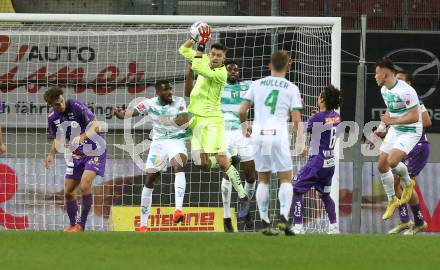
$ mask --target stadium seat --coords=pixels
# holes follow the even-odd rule
[[[271,14],[271,1],[269,0],[254,0],[255,4],[254,5],[254,16],[270,16]],[[251,13],[249,0],[240,0],[239,5],[239,11],[241,14],[248,15],[252,15]]]
[[[411,15],[425,15],[433,11],[433,10],[430,8],[435,6],[434,3],[435,2],[434,0],[431,4],[431,1],[423,0],[409,0],[408,3],[408,14]]]
[[[338,16],[342,17],[342,28],[345,29],[353,29],[357,28],[357,24],[358,18],[360,14],[360,6],[358,2],[359,1],[349,0],[338,0],[334,1],[331,1],[331,6],[330,8],[331,16]]]
[[[280,0],[280,15],[285,16],[324,16],[324,0]]]
[[[438,1],[420,0],[409,0],[408,7],[408,30],[431,30],[431,25],[433,20],[437,17],[436,12],[438,9],[439,5]]]
[[[351,17],[345,16],[343,17],[342,18],[342,29],[346,30],[355,29],[357,28],[357,23],[356,25],[357,19],[357,17]]]
[[[363,14],[367,14],[369,16],[387,17],[391,17],[400,16],[402,13],[402,1],[400,0],[366,0],[362,1],[361,9]]]
[[[429,18],[423,17],[408,17],[408,30],[431,30],[431,21]]]
[[[386,30],[393,29],[394,27],[393,23],[393,19],[388,17],[384,17],[374,16],[375,17],[369,16],[367,19],[367,28],[369,29]]]
[[[363,14],[367,14],[368,18],[367,24],[368,28],[373,29],[386,30],[395,28],[395,19],[401,17],[402,13],[402,4],[400,0],[366,0],[362,2],[361,10]]]

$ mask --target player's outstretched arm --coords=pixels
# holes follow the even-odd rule
[[[412,109],[408,111],[408,112],[405,116],[398,118],[391,118],[386,112],[385,114],[381,116],[381,121],[386,125],[399,125],[416,123],[419,119],[419,109],[420,108],[416,107]]]
[[[193,89],[193,78],[194,74],[192,70],[192,66],[191,62],[188,62],[187,67],[185,79],[184,86],[184,94],[186,97],[190,97],[192,89]]]
[[[57,139],[54,139],[53,141],[47,157],[45,161],[44,162],[45,168],[48,169],[51,167],[54,161],[57,150],[56,150],[59,143]]]
[[[297,152],[298,153],[303,157],[307,155],[307,149],[305,145],[304,125],[303,124],[301,120],[301,114],[300,110],[291,110],[290,114],[293,127],[293,131],[294,135],[296,138],[295,148]]]
[[[195,44],[195,41],[192,39],[188,39],[181,45],[178,51],[180,55],[181,55],[188,61],[192,61],[195,55],[196,54],[194,50],[192,49]]]
[[[133,117],[139,115],[139,112],[136,110],[130,109],[124,110],[120,107],[113,107],[111,112],[113,116],[115,116],[119,119],[124,119]]]
[[[6,152],[6,147],[4,143],[3,144],[3,140],[2,129],[0,125],[0,154],[2,154]]]
[[[242,124],[242,128],[243,134],[245,137],[250,137],[252,131],[251,127],[247,121],[248,110],[251,108],[251,102],[247,100],[246,100],[242,102],[242,103],[239,110],[239,115],[240,123]]]
[[[422,116],[423,128],[428,128],[432,126],[432,123],[431,118],[429,114],[426,110],[426,109],[423,104],[422,107],[423,105]]]
[[[98,121],[94,120],[93,120],[91,121],[90,121],[84,133],[80,134],[80,136],[73,138],[72,143],[78,145],[82,144],[87,138],[93,138],[101,130],[101,126]]]

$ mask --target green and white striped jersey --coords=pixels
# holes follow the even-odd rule
[[[410,110],[415,108],[419,106],[419,99],[416,92],[413,87],[401,80],[397,80],[396,84],[390,89],[388,89],[384,86],[382,86],[381,91],[382,96],[387,107],[391,118],[400,118],[406,115]],[[419,118],[418,122],[413,123],[409,124],[399,125],[394,125],[395,130],[403,132],[416,132],[416,128],[422,128],[422,122],[421,113],[419,109]]]
[[[224,115],[225,127],[227,130],[240,129],[239,110],[240,106],[243,100],[243,98],[249,89],[250,85],[251,85],[252,81],[244,81],[234,84],[227,84],[224,89],[221,99],[221,109]]]
[[[173,100],[171,104],[162,105],[158,97],[155,97],[150,99],[146,99],[136,105],[134,109],[141,115],[149,115],[152,120],[153,126],[153,141],[157,140],[174,139],[184,139],[186,136],[186,132],[185,128],[175,125],[174,120],[178,115],[187,113],[186,103],[184,99],[185,98],[173,96]]]

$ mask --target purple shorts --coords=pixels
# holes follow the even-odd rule
[[[414,147],[402,161],[408,168],[408,170],[410,177],[414,177],[418,176],[421,171],[425,166],[429,158],[430,150],[430,144],[425,142],[426,143],[417,143]]]
[[[100,176],[104,176],[106,160],[106,151],[102,155],[98,156],[75,156],[71,158],[67,164],[65,178],[76,180],[81,180],[82,175],[85,170],[93,171]]]
[[[313,187],[320,193],[330,193],[331,186],[332,182],[332,178],[334,173],[334,167],[324,168],[322,167],[323,163],[322,159],[317,159],[313,160],[309,160],[304,167],[301,168],[294,178],[293,187],[295,193],[305,193]]]

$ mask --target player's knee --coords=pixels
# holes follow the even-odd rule
[[[151,189],[154,188],[155,179],[155,175],[146,174],[144,177],[144,186]]]
[[[231,164],[235,167],[237,168],[240,163],[240,158],[237,156],[232,156],[231,159]]]
[[[67,200],[65,201],[70,201],[74,200],[74,196],[73,192],[65,192],[64,195],[65,199]]]
[[[175,173],[184,172],[184,167],[182,165],[178,164],[173,164],[175,165],[172,165],[173,170]]]
[[[400,161],[396,159],[392,158],[389,157],[387,161],[388,161],[388,163],[391,168],[395,168],[399,163]]]
[[[378,163],[377,168],[380,173],[384,173],[388,172],[389,168],[388,164],[382,163]]]
[[[90,185],[86,183],[81,183],[80,186],[81,193],[84,195],[85,194],[90,194],[91,192],[91,185]]]
[[[250,173],[250,174],[245,173],[245,181],[250,184],[251,184],[255,183],[256,179],[255,180],[255,175],[254,173]]]
[[[204,171],[209,171],[210,169],[210,163],[207,161],[202,161],[199,166],[200,166],[200,169]]]

